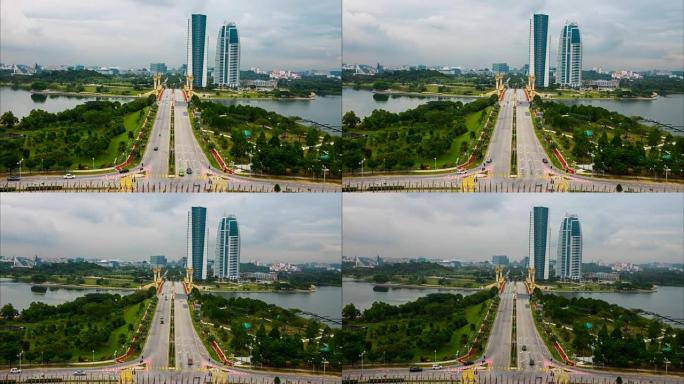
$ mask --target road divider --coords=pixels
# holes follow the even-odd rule
[[[512,133],[511,149],[510,168],[510,177],[518,177],[517,164],[517,124],[516,120],[517,112],[517,108],[515,104],[513,106]]]
[[[174,124],[175,126],[174,117],[174,106],[172,102],[171,108],[170,129],[169,151],[168,164],[168,176],[175,177],[175,137]]]

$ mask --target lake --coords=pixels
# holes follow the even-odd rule
[[[0,308],[9,302],[19,311],[28,307],[33,302],[42,302],[51,305],[57,305],[65,302],[74,300],[89,293],[108,293],[124,295],[132,293],[132,290],[107,289],[83,288],[60,288],[54,287],[48,288],[47,293],[42,293],[34,292],[30,289],[33,284],[22,282],[15,282],[8,278],[0,278]]]
[[[569,298],[576,297],[584,297],[598,299],[630,309],[638,308],[678,319],[684,319],[684,287],[659,286],[656,292],[639,292],[629,293],[607,292],[557,292],[556,294]],[[402,304],[436,292],[460,294],[466,295],[476,292],[468,290],[453,290],[432,288],[418,289],[409,288],[397,289],[391,289],[387,292],[377,292],[372,289],[374,284],[363,282],[359,282],[346,278],[343,282],[343,299],[344,305],[352,303],[360,310],[369,308],[375,300],[394,305]]]
[[[663,123],[681,127],[684,127],[684,94],[678,94],[667,96],[660,96],[653,100],[622,100],[612,99],[594,100],[590,99],[576,100],[558,100],[567,105],[576,105],[580,104],[600,107],[628,116],[639,116]],[[682,133],[671,132],[674,134],[682,135]]]
[[[213,294],[228,298],[233,297],[244,297],[259,300],[285,308],[293,308],[329,317],[335,319],[341,319],[341,307],[340,303],[342,292],[342,287],[317,287],[317,290],[313,292],[218,292],[211,292]]]
[[[248,99],[212,99],[212,101],[227,105],[247,105],[261,108],[286,116],[297,116],[301,118],[336,127],[341,126],[341,116],[342,96],[318,96],[310,100],[298,100]]]
[[[418,106],[434,100],[443,100],[460,101],[464,103],[471,102],[477,98],[471,97],[447,97],[425,96],[406,96],[392,95],[385,101],[377,100],[373,98],[374,93],[368,90],[356,90],[352,88],[346,87],[343,90],[343,112],[354,111],[356,115],[360,118],[368,116],[376,109],[383,109],[395,113],[401,112]]]
[[[0,114],[10,111],[19,119],[29,114],[32,109],[41,109],[51,113],[60,112],[84,103],[88,101],[99,100],[108,100],[119,101],[123,103],[133,100],[132,98],[120,97],[103,97],[81,96],[68,96],[50,95],[43,97],[33,97],[30,91],[20,89],[14,90],[9,87],[0,87]]]
[[[262,99],[213,99],[213,101],[226,105],[233,105],[237,104],[255,106],[287,116],[298,116],[305,119],[332,126],[339,127],[341,123],[341,114],[342,96],[319,96],[311,100],[284,100]],[[58,96],[53,94],[42,99],[32,98],[30,91],[20,89],[14,90],[9,87],[0,87],[0,114],[10,110],[19,118],[26,116],[34,109],[41,109],[51,113],[63,111],[92,100],[112,100],[124,102],[132,100],[131,98],[119,97]]]
[[[432,293],[444,293],[461,294],[465,296],[475,293],[477,290],[446,289],[438,288],[390,288],[388,292],[381,292],[373,291],[374,284],[346,278],[343,281],[343,305],[353,303],[360,311],[371,307],[374,302],[378,301],[393,305],[397,305],[412,301]]]

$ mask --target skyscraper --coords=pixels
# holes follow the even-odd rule
[[[220,27],[218,35],[216,53],[214,73],[214,83],[220,86],[230,87],[235,88],[239,88],[240,60],[240,49],[238,31],[235,23],[227,22]]]
[[[560,227],[559,234],[556,270],[556,275],[564,279],[570,279],[579,280],[581,277],[582,251],[582,239],[580,222],[576,215],[565,215]]]
[[[234,214],[220,219],[217,234],[214,270],[215,275],[220,279],[237,280],[239,277],[240,253],[240,241],[238,223]]]
[[[192,207],[188,213],[186,237],[187,245],[187,267],[193,267],[193,280],[205,280],[207,276],[207,244],[206,223],[206,207]]]
[[[534,207],[530,213],[529,236],[529,263],[535,270],[535,280],[547,280],[549,276],[549,261],[547,255],[548,229],[548,207]]]
[[[534,14],[530,20],[529,47],[529,74],[535,75],[535,87],[539,88],[544,87],[548,87],[549,83],[549,59],[550,55],[548,29],[548,15],[540,14]]]
[[[187,73],[193,75],[193,87],[206,87],[207,83],[207,66],[208,52],[207,48],[208,38],[206,34],[206,15],[196,14],[192,14],[188,20],[186,41],[187,53]]]
[[[573,22],[566,22],[561,31],[559,42],[558,55],[556,73],[556,83],[560,85],[572,87],[577,87],[581,86],[582,56],[582,51],[580,31],[577,24]]]

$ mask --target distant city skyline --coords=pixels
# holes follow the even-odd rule
[[[512,67],[519,68],[528,63],[529,19],[534,12],[550,16],[548,28],[551,48],[551,65],[556,67],[557,45],[562,28],[566,21],[577,22],[582,30],[583,69],[595,67],[632,70],[681,70],[684,59],[684,21],[681,16],[684,11],[683,2],[600,1],[581,0],[574,2],[525,0],[517,1],[490,2],[435,0],[427,3],[419,0],[380,0],[371,2],[360,0],[344,0],[343,5],[343,58],[345,63],[374,64],[379,62],[387,66],[414,65],[418,64],[488,68],[494,63],[506,62]]]
[[[532,206],[549,207],[550,244],[551,254],[546,256],[555,262],[560,225],[566,214],[576,214],[582,221],[582,261],[613,263],[621,262],[638,264],[654,262],[671,263],[684,263],[682,259],[684,220],[681,215],[684,208],[680,194],[601,194],[567,195],[514,194],[498,195],[479,194],[458,196],[416,193],[401,195],[344,195],[343,256],[403,258],[454,259],[464,261],[489,261],[493,255],[507,255],[511,261],[519,261],[529,254],[529,220]]]
[[[190,2],[179,0],[157,0],[153,1],[123,0],[115,3],[98,0],[86,2],[71,0],[60,1],[38,0],[34,1],[0,1],[0,57],[3,64],[38,64],[51,66],[82,64],[88,66],[109,66],[131,68],[147,68],[150,63],[163,62],[175,69],[186,63],[186,20],[194,13],[207,15],[206,30],[209,37],[208,56],[212,66],[214,62],[217,32],[227,19],[240,25],[241,61],[243,71],[252,67],[272,69],[284,68],[292,70],[331,70],[340,68],[341,11],[339,0],[326,0],[315,2],[300,0],[281,2],[274,0],[231,1],[209,0]]]
[[[151,255],[165,255],[169,262],[176,262],[187,254],[186,231],[188,212],[192,206],[207,207],[208,248],[210,261],[214,258],[217,225],[224,214],[233,214],[240,218],[240,254],[242,261],[257,260],[263,263],[305,263],[309,262],[340,263],[340,197],[334,194],[290,194],[220,195],[147,194],[133,195],[103,194],[3,194],[0,205],[0,255],[5,256],[56,258],[79,258],[119,259],[123,261],[147,261]]]

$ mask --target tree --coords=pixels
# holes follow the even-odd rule
[[[350,129],[354,129],[359,124],[361,120],[356,115],[353,111],[349,111],[344,114],[342,118],[342,122],[343,126]]]
[[[281,190],[281,188],[279,184],[275,184],[274,187],[274,192],[280,192]]]
[[[8,303],[3,306],[0,310],[0,316],[1,316],[5,319],[11,320],[18,316],[19,312],[15,309],[11,303]]]
[[[19,121],[19,119],[13,115],[12,111],[8,111],[1,115],[0,117],[0,124],[7,128],[13,128]]]
[[[355,306],[353,303],[349,303],[351,304],[348,304],[344,307],[342,312],[343,318],[349,320],[353,321],[360,316],[360,312]]]

